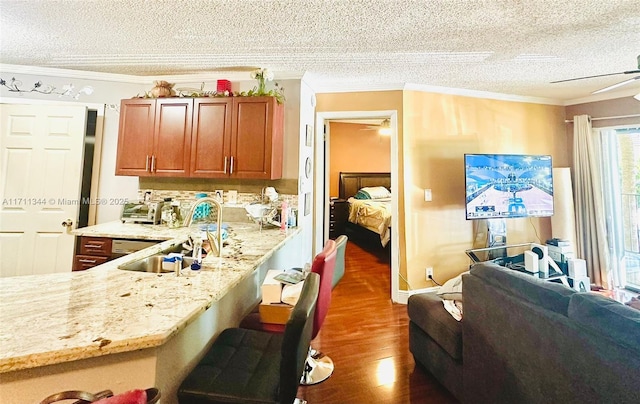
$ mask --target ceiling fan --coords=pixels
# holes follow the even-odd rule
[[[555,81],[550,82],[553,83],[558,83],[578,80],[609,76],[624,74],[640,74],[640,54],[637,57],[637,62],[638,64],[637,69],[620,72],[604,74],[573,78]],[[611,90],[617,88],[635,81],[636,80],[640,80],[640,75],[639,75],[623,81],[606,87],[595,91],[591,94],[596,94]]]
[[[371,125],[367,125],[366,128],[360,129],[363,130],[376,130],[381,135],[391,135],[391,130],[390,119],[386,118],[379,123],[380,124]]]

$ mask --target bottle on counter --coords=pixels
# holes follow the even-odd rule
[[[183,219],[181,216],[180,207],[181,205],[179,200],[174,200],[171,202],[172,214],[172,222],[173,226],[171,227],[179,227],[182,225]]]
[[[170,227],[171,227],[173,222],[173,218],[172,216],[173,210],[171,204],[172,202],[172,198],[164,198],[164,202],[161,211],[161,223]]]
[[[286,200],[283,200],[281,207],[280,228],[284,231],[287,227],[288,223],[287,215],[288,211],[288,205]]]
[[[288,227],[297,227],[297,209],[293,208],[294,207],[289,207],[289,211],[287,216],[288,218]]]

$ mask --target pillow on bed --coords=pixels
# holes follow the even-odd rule
[[[356,199],[380,199],[391,198],[391,194],[389,190],[381,185],[377,187],[366,187],[362,188],[358,191],[354,197]]]

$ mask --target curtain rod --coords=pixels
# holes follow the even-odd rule
[[[632,115],[613,116],[607,117],[603,117],[591,118],[592,121],[602,120],[619,119],[627,118],[640,117],[640,114],[630,114]],[[575,121],[571,120],[565,120],[565,123],[572,123]]]

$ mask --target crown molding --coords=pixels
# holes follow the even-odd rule
[[[0,64],[0,72],[50,76],[56,77],[89,80],[107,81],[134,84],[149,84],[157,81],[162,80],[177,84],[182,83],[189,83],[205,81],[209,81],[213,79],[226,79],[232,81],[242,81],[253,80],[250,76],[250,72],[202,72],[193,74],[141,76],[111,73],[75,70],[33,66],[5,64]],[[304,76],[297,72],[278,72],[278,80],[300,79]]]
[[[529,103],[556,105],[563,105],[561,100],[539,97],[532,97],[464,89],[408,83],[354,83],[349,85],[325,83],[309,78],[308,82],[313,90],[317,93],[334,93],[357,92],[392,91],[397,90],[402,91],[407,90],[443,94],[447,94],[478,98]]]
[[[405,85],[404,83],[351,83],[347,85],[341,84],[321,82],[317,80],[310,81],[308,82],[316,93],[337,93],[360,92],[392,91],[404,89]]]
[[[14,73],[36,75],[41,75],[65,78],[69,78],[91,80],[108,81],[133,84],[147,84],[149,81],[149,77],[109,73],[87,71],[64,69],[33,66],[5,64],[0,64],[0,72]]]
[[[455,95],[478,98],[530,103],[566,106],[619,98],[635,96],[639,91],[637,87],[603,93],[581,98],[564,101],[541,97],[531,97],[466,89],[407,83],[359,83],[339,84],[323,81],[306,72],[302,74],[293,71],[289,72],[278,72],[278,80],[302,80],[316,93],[335,93],[415,90],[416,91]],[[226,79],[232,81],[251,81],[250,72],[204,72],[192,74],[177,75],[143,76],[55,68],[34,66],[5,64],[0,63],[0,72],[58,77],[65,78],[105,81],[146,85],[158,80],[162,80],[178,84],[202,82],[214,79]]]
[[[410,84],[410,83],[405,86],[405,90],[411,90],[434,93],[456,95],[477,98],[528,103],[555,105],[562,105],[562,101],[550,98],[525,96],[484,91],[436,86],[416,84]]]

